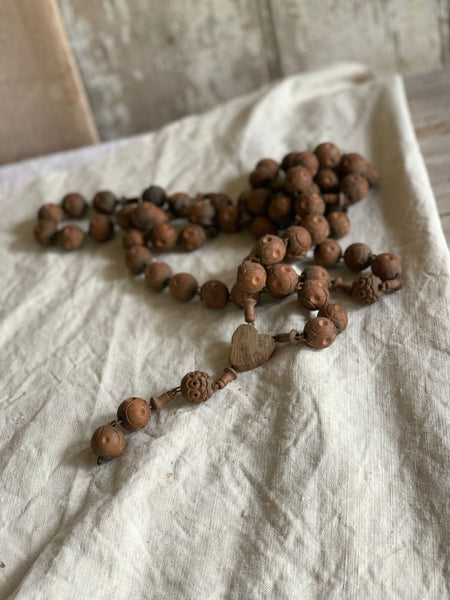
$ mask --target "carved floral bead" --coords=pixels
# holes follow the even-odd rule
[[[138,275],[144,272],[149,265],[151,264],[152,260],[152,254],[150,250],[146,247],[142,246],[134,246],[127,250],[125,257],[125,262],[128,269],[132,275]]]
[[[114,226],[110,218],[107,214],[98,214],[91,219],[89,227],[89,234],[93,240],[99,243],[103,243],[112,239],[114,232]]]
[[[305,325],[304,332],[305,341],[307,345],[314,349],[323,349],[328,347],[336,340],[336,330],[332,321],[325,317],[316,317],[309,320]]]
[[[344,193],[348,199],[350,204],[355,204],[365,197],[369,191],[369,184],[366,178],[362,175],[356,173],[352,173],[345,176],[340,182],[339,187],[340,192]]]
[[[298,275],[292,267],[286,264],[278,263],[268,269],[267,278],[267,289],[272,295],[278,298],[283,298],[293,293],[298,281]]]
[[[321,266],[312,265],[308,267],[303,270],[300,276],[300,281],[317,280],[324,280],[328,286],[331,281],[330,275],[326,269]]]
[[[260,238],[254,248],[254,255],[259,258],[262,265],[272,265],[282,261],[286,253],[286,245],[282,239],[277,236],[268,234]]]
[[[229,292],[227,286],[219,280],[210,280],[203,284],[200,290],[200,300],[206,308],[213,309],[221,309],[226,305],[229,299]]]
[[[87,209],[87,203],[85,199],[81,194],[75,193],[70,193],[63,197],[62,206],[64,211],[69,217],[74,218],[78,218],[84,215]]]
[[[402,273],[402,264],[400,259],[395,255],[391,253],[381,253],[374,258],[371,264],[371,269],[373,274],[379,277],[382,281],[395,279]]]
[[[303,227],[299,226],[290,226],[282,233],[282,240],[287,241],[286,256],[287,260],[298,260],[304,257],[307,253],[311,246],[312,242],[310,233]]]
[[[115,209],[117,201],[116,196],[112,192],[108,191],[100,191],[94,196],[93,201],[93,205],[96,211],[100,213],[109,215],[113,213]]]
[[[327,239],[315,247],[314,254],[314,258],[316,263],[321,266],[327,269],[336,266],[341,256],[342,252],[341,247],[337,241],[332,239]]]
[[[64,250],[71,251],[75,250],[81,247],[84,241],[84,234],[82,230],[78,226],[73,224],[69,224],[64,227],[59,233],[59,244]]]
[[[168,251],[172,249],[176,246],[178,238],[178,233],[176,228],[172,225],[168,223],[162,223],[154,228],[151,234],[150,239],[153,247],[160,251]]]
[[[326,218],[320,215],[308,215],[302,220],[301,225],[306,229],[307,229],[311,236],[312,244],[314,246],[321,243],[329,236],[330,232],[330,227],[328,222]]]
[[[302,166],[296,166],[291,168],[287,171],[284,183],[284,188],[290,193],[295,193],[308,192],[309,189],[313,182],[311,174],[309,170]]]
[[[179,233],[179,237],[178,240],[183,249],[187,251],[194,251],[204,245],[206,241],[206,233],[204,229],[201,225],[195,224],[190,223],[182,228]]]
[[[171,267],[166,263],[161,261],[157,261],[152,263],[148,265],[145,271],[145,279],[146,283],[149,287],[155,291],[161,291],[168,286],[171,277],[173,273]]]
[[[337,334],[342,333],[346,328],[348,324],[348,316],[346,310],[342,306],[332,303],[328,303],[320,309],[318,313],[318,317],[326,317],[332,321],[336,329]]]
[[[379,300],[383,293],[382,288],[382,282],[380,278],[372,274],[367,275],[363,275],[356,279],[353,283],[350,290],[350,294],[352,298],[362,304],[369,305],[374,303]]]
[[[304,217],[310,214],[317,215],[323,215],[325,211],[325,203],[321,196],[317,194],[302,194],[295,199],[294,210],[295,214],[301,217]]]
[[[169,284],[169,289],[172,296],[180,302],[188,302],[196,295],[198,288],[198,283],[195,277],[188,273],[178,273],[171,278]]]
[[[266,283],[267,274],[265,269],[261,264],[249,261],[245,261],[240,264],[237,270],[237,284],[241,289],[247,293],[256,293],[262,290]]]
[[[35,224],[33,232],[35,238],[37,242],[44,246],[50,246],[56,238],[57,232],[57,224],[54,220],[46,219],[41,219]]]
[[[213,381],[209,374],[199,371],[194,371],[186,374],[183,378],[180,385],[183,397],[189,402],[197,404],[208,400],[211,396],[213,392]]]
[[[114,458],[120,455],[124,448],[126,443],[124,434],[113,426],[108,424],[109,425],[104,425],[96,429],[91,439],[91,449],[94,454],[102,458]]]
[[[344,253],[344,262],[349,269],[356,272],[362,271],[370,265],[372,257],[372,251],[370,247],[366,244],[362,243],[354,243],[347,247]]]
[[[332,236],[339,239],[343,237],[349,233],[350,229],[350,222],[348,217],[345,212],[338,211],[334,211],[328,214],[327,219],[329,224],[330,230]]]
[[[341,158],[341,153],[339,149],[336,145],[332,143],[327,142],[321,144],[317,146],[314,152],[318,159],[321,169],[326,168],[334,168],[338,165]]]
[[[327,283],[323,280],[309,280],[302,283],[300,288],[297,293],[300,305],[304,308],[311,311],[317,310],[323,307],[329,301],[329,293]]]
[[[64,211],[58,204],[45,204],[39,209],[38,214],[38,219],[47,220],[51,220],[55,222],[55,223],[59,223],[64,220]]]
[[[137,397],[132,397],[123,401],[119,406],[117,412],[117,419],[122,422],[121,425],[129,431],[136,431],[146,426],[151,418],[151,409],[148,403],[144,399]]]

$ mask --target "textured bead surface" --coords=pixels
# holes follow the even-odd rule
[[[310,214],[317,215],[323,215],[325,211],[325,203],[321,196],[317,194],[302,194],[295,199],[294,210],[295,214],[301,217],[304,217]]]
[[[329,193],[334,191],[338,189],[339,183],[339,179],[337,173],[332,169],[320,169],[315,178],[315,182],[324,193]]]
[[[131,214],[131,220],[135,228],[145,231],[151,231],[156,226],[168,221],[168,218],[165,212],[160,208],[149,202],[143,202],[135,207]]]
[[[87,203],[85,199],[81,194],[75,193],[70,193],[63,197],[62,206],[64,211],[69,217],[74,218],[79,218],[83,216],[87,209]]]
[[[197,404],[208,400],[211,396],[213,392],[213,381],[209,374],[201,371],[194,371],[186,374],[183,378],[180,385],[183,397],[189,402]]]
[[[272,295],[278,298],[283,298],[294,292],[296,286],[298,281],[298,275],[292,267],[286,264],[278,263],[268,269],[267,278],[267,289]]]
[[[178,233],[176,228],[172,225],[168,223],[162,223],[154,228],[151,234],[150,238],[152,246],[156,249],[160,251],[168,251],[172,249],[176,246],[178,238]]]
[[[372,251],[370,247],[366,244],[362,243],[354,243],[347,247],[344,253],[344,262],[349,269],[356,272],[362,271],[370,265],[372,257]]]
[[[312,152],[305,151],[301,152],[292,152],[286,155],[283,159],[281,164],[281,168],[286,171],[295,166],[302,166],[308,169],[313,177],[314,177],[319,169],[319,162],[317,156]]]
[[[350,153],[342,156],[341,160],[338,166],[338,169],[342,177],[351,173],[357,173],[362,175],[366,172],[367,168],[367,163],[365,159],[359,154],[355,153]]]
[[[329,301],[329,293],[327,285],[324,280],[309,280],[302,283],[300,288],[297,293],[300,305],[308,310],[312,311],[317,310],[324,306]]]
[[[200,290],[200,300],[206,308],[213,309],[221,309],[228,303],[229,297],[229,292],[227,286],[219,280],[210,280],[203,284]]]
[[[332,303],[328,303],[320,309],[318,313],[318,317],[326,317],[332,321],[336,329],[337,334],[342,333],[346,328],[348,324],[348,316],[346,310],[342,306]]]
[[[188,302],[196,295],[198,288],[198,283],[195,277],[188,273],[179,273],[170,278],[169,288],[171,295],[180,302]]]
[[[204,245],[206,241],[206,233],[204,229],[201,225],[191,223],[183,227],[180,231],[178,240],[182,248],[187,251],[194,251]]]
[[[286,259],[291,260],[299,260],[305,256],[310,248],[312,243],[311,235],[304,227],[298,226],[290,226],[282,233],[282,239],[287,242],[286,255]]]
[[[374,258],[371,264],[372,273],[377,276],[383,281],[397,278],[402,273],[402,267],[401,260],[395,255],[391,253],[381,253]]]
[[[145,233],[136,229],[132,228],[124,231],[122,237],[122,246],[124,249],[128,249],[134,246],[146,246],[147,242],[147,238]]]
[[[93,197],[93,205],[96,211],[100,213],[109,215],[113,213],[115,209],[117,201],[116,196],[112,192],[108,191],[100,191]]]
[[[314,254],[314,258],[316,263],[321,266],[327,269],[335,266],[338,262],[341,256],[342,252],[341,247],[337,241],[332,239],[327,239],[315,247]]]
[[[164,262],[158,261],[152,263],[148,265],[145,271],[145,280],[147,284],[152,290],[157,291],[162,291],[168,285],[173,272],[170,266]]]
[[[151,409],[148,403],[143,399],[139,397],[132,397],[123,401],[119,406],[117,412],[117,417],[119,421],[122,421],[121,425],[129,431],[136,431],[146,426],[151,418]]]
[[[91,450],[96,455],[103,458],[115,458],[121,454],[125,446],[125,437],[122,432],[111,425],[104,425],[96,429],[91,439]]]
[[[339,185],[339,190],[346,195],[348,199],[350,204],[354,204],[358,202],[362,199],[368,194],[369,190],[369,185],[367,179],[362,175],[353,173],[345,176],[341,181]]]
[[[38,210],[38,218],[45,220],[51,220],[55,222],[55,223],[59,223],[64,220],[64,212],[62,208],[58,205],[54,204],[45,204]]]
[[[330,232],[330,227],[328,222],[326,218],[320,215],[308,215],[302,219],[301,226],[308,230],[310,234],[313,246],[319,244],[323,241],[329,236]]]
[[[34,236],[37,242],[44,246],[50,246],[56,238],[57,230],[57,224],[54,220],[44,219],[40,219],[35,225],[33,230]]]
[[[97,242],[103,243],[112,239],[114,232],[114,226],[110,218],[107,214],[98,214],[91,219],[89,227],[89,234],[92,239]]]
[[[265,235],[259,239],[254,249],[254,255],[259,258],[260,262],[264,265],[272,265],[282,261],[286,253],[286,245],[280,237],[273,235]]]
[[[382,288],[382,282],[380,278],[372,274],[367,275],[363,275],[356,279],[353,283],[350,290],[350,294],[352,298],[362,304],[369,305],[374,303],[379,300],[383,293]]]
[[[313,182],[311,174],[309,170],[302,166],[293,167],[287,171],[286,176],[284,183],[284,188],[290,193],[295,193],[308,192],[309,189]]]
[[[256,293],[262,290],[266,283],[266,278],[267,276],[266,271],[262,265],[251,261],[245,261],[237,267],[237,284],[245,293]]]
[[[336,145],[332,143],[327,142],[321,144],[317,146],[314,152],[318,159],[319,163],[321,169],[326,168],[332,168],[336,167],[339,163],[341,158],[341,153],[339,149]]]
[[[84,241],[84,234],[82,230],[77,225],[71,224],[66,226],[59,232],[59,236],[58,240],[60,245],[64,250],[71,251],[75,250],[81,247]]]
[[[314,349],[323,349],[328,347],[336,340],[336,332],[334,324],[327,317],[316,317],[309,320],[305,325],[304,332],[305,341],[307,345]]]
[[[216,216],[216,210],[213,205],[209,202],[205,200],[201,200],[194,203],[190,208],[188,214],[188,218],[190,222],[196,224],[204,226],[210,226],[214,224]]]
[[[332,211],[327,217],[330,229],[330,234],[334,237],[339,239],[343,237],[349,233],[350,229],[350,222],[348,217],[345,212],[337,211]]]
[[[126,253],[125,258],[125,262],[127,267],[131,274],[136,275],[143,273],[146,269],[152,262],[152,254],[150,250],[146,247],[142,246],[132,246]]]
[[[323,280],[329,285],[331,281],[331,276],[325,268],[321,266],[312,265],[308,267],[303,270],[300,276],[300,281],[317,280]]]

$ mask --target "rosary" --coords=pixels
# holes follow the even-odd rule
[[[350,230],[348,208],[364,198],[378,182],[377,169],[357,153],[343,154],[333,143],[322,143],[313,151],[291,152],[279,163],[269,158],[260,160],[249,176],[250,189],[241,193],[235,205],[225,193],[202,193],[192,197],[184,193],[169,195],[160,187],[153,185],[145,189],[139,198],[117,198],[111,191],[100,191],[93,198],[92,207],[98,213],[90,220],[88,234],[95,242],[102,243],[111,240],[117,227],[121,229],[126,266],[134,277],[145,274],[145,281],[152,291],[161,292],[167,287],[173,299],[187,303],[197,295],[207,309],[221,309],[230,301],[244,310],[244,323],[233,332],[229,357],[230,367],[225,367],[223,375],[215,380],[207,373],[198,370],[187,373],[178,386],[150,399],[131,397],[119,404],[116,419],[96,429],[91,439],[91,449],[97,457],[97,464],[118,457],[124,449],[126,440],[123,430],[134,433],[147,425],[153,411],[160,411],[178,392],[190,403],[201,404],[236,379],[237,373],[255,369],[270,359],[278,343],[305,344],[315,350],[328,348],[348,325],[347,312],[342,306],[329,302],[330,291],[343,292],[360,304],[371,305],[384,295],[402,288],[400,259],[391,253],[374,254],[366,243],[352,243],[344,252],[336,240],[345,236]],[[195,277],[187,272],[174,274],[167,263],[153,260],[153,252],[169,252],[177,245],[187,251],[195,251],[220,232],[235,233],[247,225],[257,241],[253,249],[237,268],[236,282],[230,290],[219,280],[206,281],[200,288]],[[62,222],[83,217],[90,207],[81,193],[69,193],[57,204],[44,204],[40,209],[34,231],[35,239],[44,246],[55,244],[68,251],[80,249],[87,235],[77,224]],[[255,327],[255,307],[264,293],[280,300],[296,292],[301,307],[309,311],[318,311],[317,316],[308,319],[302,332],[293,329],[273,336],[259,333]],[[339,276],[332,280],[328,270],[342,261],[352,271],[359,274],[350,285]],[[306,267],[299,276],[290,263],[300,262],[313,246],[315,266]],[[371,273],[360,273],[370,267]]]

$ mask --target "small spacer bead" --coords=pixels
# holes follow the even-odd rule
[[[237,378],[237,373],[234,369],[230,367],[226,367],[224,370],[224,374],[215,382],[214,386],[215,390],[220,390],[227,386],[230,383]]]

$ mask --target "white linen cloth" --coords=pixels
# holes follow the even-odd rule
[[[343,65],[286,79],[199,116],[191,116],[129,142],[127,146],[82,166],[49,174],[13,196],[5,183],[1,200],[1,235],[0,554],[0,598],[43,599],[373,599],[439,599],[448,598],[449,396],[449,257],[430,186],[411,123],[401,78],[374,79],[362,66]],[[366,308],[337,293],[332,297],[349,311],[349,327],[328,350],[316,352],[302,346],[280,346],[269,363],[240,377],[201,406],[189,405],[179,396],[141,431],[129,436],[122,457],[98,468],[88,443],[95,428],[113,419],[119,402],[130,396],[150,397],[178,385],[184,373],[198,368],[219,377],[228,362],[229,343],[234,329],[243,321],[242,312],[231,305],[221,311],[207,311],[197,299],[188,305],[149,291],[142,279],[132,280],[124,267],[122,249],[117,241],[68,253],[39,247],[31,237],[36,209],[74,189],[90,197],[101,188],[133,196],[153,182],[172,192],[225,190],[233,196],[246,187],[246,176],[260,157],[280,158],[290,150],[313,148],[323,140],[365,155],[380,170],[380,188],[350,210],[352,230],[341,246],[364,240],[375,252],[392,251],[402,257],[405,288]],[[221,235],[196,252],[162,255],[176,272],[192,272],[201,283],[213,277],[232,285],[237,266],[253,245],[249,234]],[[309,315],[291,298],[257,306],[257,330],[270,334],[302,328]],[[339,269],[349,282],[353,275],[343,267]]]

